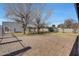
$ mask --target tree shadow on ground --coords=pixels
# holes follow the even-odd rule
[[[29,46],[27,47],[16,51],[3,55],[4,56],[15,56],[20,54],[21,53],[28,51],[28,50],[32,48]]]
[[[8,44],[18,42],[23,40],[16,40],[14,41],[7,42],[1,43],[0,44],[1,45]]]
[[[7,53],[9,54],[5,54],[2,56],[15,56],[23,53],[29,50],[30,49],[32,48],[30,46],[26,47],[24,46],[22,42],[19,41],[23,41],[21,40],[19,40],[17,36],[16,36],[12,33],[11,32],[12,37],[5,37],[1,40],[8,38],[15,38],[17,40],[8,42],[0,43],[0,45],[2,45],[12,43],[19,42],[20,43],[23,48],[15,51],[13,52]]]
[[[3,39],[12,38],[14,37],[3,37]],[[1,39],[2,39],[2,38],[1,37]]]

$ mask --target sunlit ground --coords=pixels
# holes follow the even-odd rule
[[[55,33],[51,32],[53,33],[39,34],[34,34],[36,35],[33,34],[29,35],[25,34],[27,35],[23,35],[23,33],[13,33],[19,38],[17,39],[22,40],[23,45],[26,47],[30,46],[32,49],[29,50],[24,52],[24,53],[21,54],[23,55],[29,55],[33,56],[34,54],[34,56],[39,55],[43,56],[44,54],[45,56],[52,55],[56,55],[54,56],[61,55],[67,55],[65,56],[69,55],[73,47],[75,41],[78,34],[72,33],[61,33],[57,32],[59,33]],[[23,47],[18,43],[10,43],[12,44],[2,45],[0,47],[0,55],[4,54],[8,52],[17,51],[15,50],[20,49]],[[6,41],[5,38],[2,42],[12,41],[17,40],[13,37],[11,38],[6,38]],[[10,33],[9,36],[11,37]]]
[[[22,33],[13,33],[17,36],[26,36],[33,35],[31,36],[40,35],[45,35],[50,34],[59,36],[63,36],[74,35],[78,35],[78,33],[68,32],[63,33],[61,32],[53,33],[55,32],[50,32],[50,33],[38,34],[32,34],[26,33],[25,35]]]
[[[69,55],[72,49],[74,43],[78,34],[72,33],[61,33],[57,32],[59,33],[48,33],[40,35],[36,34],[37,35],[30,35],[32,36],[28,35],[24,35],[23,38],[21,35],[20,39],[22,39],[26,46],[31,46],[32,48],[32,49],[24,53],[23,55]],[[20,35],[20,33],[19,33],[15,35]]]

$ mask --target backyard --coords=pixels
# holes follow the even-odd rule
[[[22,53],[18,54],[19,55],[30,55],[31,56],[36,55],[34,56],[39,55],[43,56],[44,54],[44,56],[49,55],[55,56],[60,55],[67,55],[65,56],[69,55],[72,49],[77,36],[77,34],[71,33],[50,33],[38,35],[39,34],[31,35],[23,35],[19,33],[14,33],[18,38],[20,40],[22,40],[23,45],[26,47],[30,46],[31,48],[31,49]],[[0,55],[3,55],[17,50],[22,48],[22,46],[20,44],[16,43],[9,43],[11,44],[0,45]],[[2,41],[3,42],[12,41],[17,40],[15,38],[7,38]],[[8,35],[10,37],[12,36],[10,34],[5,35],[7,36]]]
[[[77,6],[79,10],[78,4],[73,5],[75,4],[74,3],[68,4],[52,4],[54,3],[48,4],[50,3],[43,4],[37,3],[39,4],[31,3],[26,4],[28,3],[21,4],[20,2],[20,4],[16,3],[17,4],[10,3],[12,4],[1,4],[0,6],[3,6],[0,8],[3,12],[1,14],[1,18],[4,18],[0,20],[0,55],[7,56],[17,56],[15,55],[24,56],[66,56],[75,55],[79,55],[78,52],[79,54],[78,43],[79,35],[78,37],[79,29],[79,21],[77,16],[79,15],[77,14],[76,13],[77,10],[77,13],[79,13],[77,9]],[[5,8],[2,8],[3,7]],[[66,11],[68,12],[65,12]]]

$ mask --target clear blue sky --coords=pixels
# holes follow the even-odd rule
[[[69,18],[73,18],[72,19],[77,22],[77,17],[76,12],[74,6],[74,4],[70,3],[64,3],[66,4],[59,3],[55,4],[57,3],[52,3],[50,4],[51,3],[47,4],[46,3],[45,8],[53,10],[52,11],[52,15],[49,17],[48,22],[51,26],[51,24],[57,24],[55,25],[65,22],[63,21]],[[2,21],[6,21],[5,18],[5,8],[6,8],[4,4],[0,4],[0,26],[2,23]]]

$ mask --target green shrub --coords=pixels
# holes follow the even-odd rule
[[[54,31],[53,27],[50,27],[48,28],[49,32],[54,32]]]

